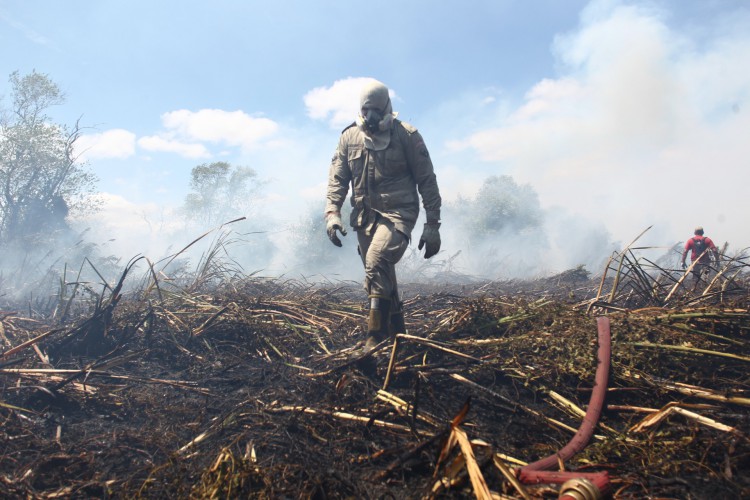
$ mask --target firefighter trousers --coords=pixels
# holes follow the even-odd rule
[[[398,302],[397,280],[395,266],[403,256],[409,244],[409,238],[401,232],[396,230],[392,222],[382,217],[378,217],[372,225],[357,231],[359,250],[365,269],[365,276],[364,287],[369,297],[377,296]]]

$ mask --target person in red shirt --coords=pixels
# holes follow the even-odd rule
[[[710,255],[713,255],[714,259],[718,268],[720,261],[720,255],[713,241],[708,237],[704,236],[704,232],[703,227],[695,227],[694,236],[686,241],[682,255],[681,261],[683,270],[687,267],[686,262],[687,251],[691,251],[691,263],[693,263],[692,272],[696,282],[709,272],[711,261]]]

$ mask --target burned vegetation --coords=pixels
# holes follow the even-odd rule
[[[691,279],[625,251],[614,256],[604,271],[593,278],[582,268],[539,280],[403,286],[408,332],[382,344],[369,359],[356,357],[366,313],[364,293],[353,282],[316,285],[297,280],[243,276],[209,260],[191,279],[172,280],[142,259],[130,263],[117,282],[95,290],[91,285],[64,283],[55,301],[4,305],[0,319],[0,419],[0,496],[22,498],[559,498],[595,498],[596,491],[617,498],[736,498],[750,496],[749,283],[743,259],[730,259],[706,282],[693,286]]]

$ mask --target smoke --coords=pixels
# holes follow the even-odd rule
[[[646,238],[663,246],[686,237],[694,226],[702,223],[715,237],[741,245],[749,244],[741,214],[747,211],[747,197],[742,193],[748,174],[745,164],[750,151],[750,142],[744,139],[750,120],[750,69],[744,62],[750,55],[749,13],[746,9],[708,19],[699,28],[678,26],[671,15],[648,4],[624,4],[620,2],[593,2],[583,12],[577,30],[557,36],[552,47],[557,63],[557,75],[537,82],[525,94],[519,106],[507,101],[485,107],[485,114],[492,118],[449,142],[453,154],[476,154],[479,161],[534,187],[546,208],[557,206],[587,218],[595,217],[623,239],[631,238],[648,226],[656,227]],[[694,203],[696,195],[707,201]]]
[[[101,279],[98,275],[112,275],[119,270],[118,258],[100,252],[97,245],[91,241],[93,235],[88,231],[78,232],[66,226],[36,234],[20,240],[6,241],[2,243],[0,266],[0,308],[12,309],[22,305],[31,316],[38,312],[47,312],[59,306],[61,301],[69,296],[73,287],[80,287],[83,293],[87,293],[96,288],[101,288]]]
[[[582,13],[576,29],[556,35],[550,46],[555,70],[522,89],[483,87],[464,88],[414,117],[429,147],[444,200],[441,253],[427,262],[416,251],[422,224],[418,222],[410,248],[400,265],[403,281],[461,275],[490,279],[542,276],[582,265],[598,273],[609,255],[651,225],[641,244],[668,249],[688,237],[696,225],[703,225],[718,245],[727,240],[735,247],[750,246],[742,215],[749,209],[745,190],[750,143],[745,137],[750,126],[750,51],[749,12],[745,7],[692,24],[678,23],[680,12],[669,13],[648,2],[593,1]],[[131,182],[132,199],[154,201],[136,202],[106,192],[104,208],[97,216],[70,222],[89,247],[122,263],[138,254],[156,261],[176,252],[213,227],[192,226],[181,217],[176,206],[188,186],[187,171],[166,160],[160,170],[156,161],[141,169],[134,156],[172,150],[194,159],[208,154],[253,167],[260,176],[270,180],[247,221],[233,225],[226,259],[232,259],[247,272],[323,281],[362,281],[362,271],[353,233],[343,239],[344,248],[334,248],[325,236],[322,213],[327,166],[337,138],[333,131],[351,122],[356,114],[359,89],[368,78],[343,77],[329,85],[309,90],[302,99],[309,122],[264,118],[265,113],[207,110],[166,112],[162,117],[163,129],[140,137],[121,129],[82,141],[92,162],[108,156],[134,162],[106,165],[119,176],[112,184]],[[536,199],[519,199],[518,211],[536,214],[536,224],[483,228],[477,222],[477,196],[487,178],[504,175],[533,192]],[[198,262],[212,240],[212,235],[191,246],[183,255],[188,268]],[[400,116],[411,122],[408,95],[395,80],[394,104],[406,108]],[[47,264],[81,266],[73,257],[48,258]],[[13,264],[25,260],[2,255],[5,281]],[[57,245],[60,253],[78,240]],[[238,135],[243,126],[254,134]],[[235,161],[233,147],[241,150]],[[134,172],[148,172],[138,179]]]
[[[465,281],[544,277],[571,268],[582,266],[595,273],[600,272],[611,253],[620,247],[602,224],[568,212],[563,209],[543,210],[531,185],[517,185],[511,177],[488,177],[476,193],[445,204],[442,211],[441,250],[433,259],[425,260],[417,247],[424,221],[423,214],[413,231],[411,245],[397,267],[400,282],[451,281]],[[277,250],[271,268],[274,272],[315,282],[363,281],[362,263],[357,251],[356,235],[350,230],[348,236],[342,238],[342,248],[334,247],[326,236],[323,214],[324,202],[310,204],[293,227],[277,234],[273,240]],[[344,203],[342,219],[348,221],[349,203]]]
[[[489,176],[472,195],[462,196],[446,204],[443,210],[442,239],[442,250],[435,259],[441,265],[433,265],[434,279],[447,276],[453,280],[462,275],[483,280],[540,278],[582,265],[594,274],[600,272],[611,253],[619,249],[620,243],[614,240],[603,224],[590,220],[561,208],[543,209],[536,191],[528,184],[518,184],[509,176]],[[413,238],[418,241],[420,228],[419,224]]]

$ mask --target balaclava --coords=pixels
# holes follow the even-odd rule
[[[391,128],[397,113],[393,113],[388,89],[383,83],[373,80],[365,85],[360,96],[360,111],[357,117],[357,125],[364,133],[366,148],[378,151],[385,149],[389,146]],[[367,116],[361,115],[364,107],[368,108]]]

